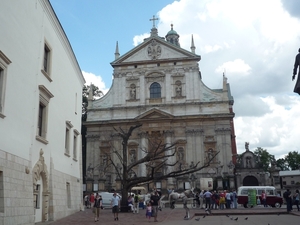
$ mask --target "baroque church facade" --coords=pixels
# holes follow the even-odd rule
[[[193,36],[191,40],[191,50],[189,51],[180,47],[179,35],[172,27],[165,37],[160,37],[154,23],[149,37],[140,44],[125,54],[120,56],[117,43],[115,55],[115,59],[111,64],[113,68],[113,84],[108,93],[98,100],[89,99],[87,121],[83,124],[87,127],[86,144],[86,191],[120,190],[121,186],[117,181],[116,171],[112,168],[104,170],[108,155],[115,160],[113,152],[122,150],[122,139],[116,135],[115,127],[128,130],[130,126],[139,123],[143,125],[131,134],[128,144],[128,161],[137,160],[144,156],[144,149],[148,149],[150,144],[149,140],[154,137],[159,137],[166,144],[176,143],[177,154],[169,158],[168,162],[180,161],[179,166],[187,167],[199,161],[203,164],[219,152],[208,167],[195,173],[191,176],[186,176],[163,180],[157,180],[147,186],[149,190],[154,187],[164,190],[168,188],[181,189],[186,189],[192,186],[201,188],[200,182],[214,179],[216,188],[234,188],[234,168],[236,153],[236,148],[233,118],[234,118],[233,105],[234,101],[230,91],[230,86],[223,74],[223,85],[218,89],[210,89],[203,83],[199,65],[202,56],[196,54]],[[146,176],[146,169],[144,165],[140,165],[131,172],[136,176]]]

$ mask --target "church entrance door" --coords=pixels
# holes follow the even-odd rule
[[[243,180],[243,186],[259,186],[259,183],[256,177],[252,176],[246,176]]]

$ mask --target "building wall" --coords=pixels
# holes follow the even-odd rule
[[[26,1],[11,0],[13,1],[2,1],[0,9],[0,28],[1,32],[0,39],[0,67],[5,68],[5,79],[2,83],[1,96],[3,106],[0,113],[0,147],[1,159],[0,170],[4,179],[3,188],[4,198],[0,199],[0,206],[4,206],[0,212],[0,220],[5,221],[5,224],[32,224],[40,221],[55,220],[78,211],[82,202],[81,185],[82,180],[81,169],[81,112],[82,90],[84,79],[69,42],[48,0]],[[48,111],[43,117],[47,123],[45,138],[41,138],[38,133],[39,104],[43,100],[43,95],[49,96]],[[45,45],[50,48],[49,72],[45,74],[43,70],[44,49]],[[69,127],[69,146],[70,152],[66,154],[65,145],[66,127]],[[11,188],[15,177],[23,184],[19,188],[20,193]],[[66,186],[70,182],[71,206],[67,205]],[[35,198],[40,193],[41,204],[39,209],[34,208]],[[21,213],[10,209],[19,207],[20,201],[25,209]],[[74,141],[73,135],[77,135],[75,155],[73,151]],[[12,196],[20,196],[19,202],[13,201]],[[42,190],[35,190],[37,183]],[[62,200],[57,206],[58,199]],[[14,167],[17,162],[18,167]]]

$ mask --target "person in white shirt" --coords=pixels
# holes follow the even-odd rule
[[[112,211],[114,215],[114,219],[115,221],[120,219],[118,219],[118,214],[120,206],[120,198],[115,191],[111,200],[111,203]]]

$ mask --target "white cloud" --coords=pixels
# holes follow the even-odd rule
[[[226,73],[238,73],[241,75],[247,75],[250,73],[251,69],[252,68],[241,59],[235,59],[234,61],[226,62],[221,65],[222,66],[217,67],[215,71],[218,73],[222,73],[222,72],[226,71]]]
[[[99,90],[101,90],[105,95],[109,89],[105,86],[105,84],[102,79],[101,76],[98,76],[92,73],[87,72],[83,71],[82,72],[82,73],[86,81],[85,85],[90,85],[91,83],[99,88]]]
[[[195,0],[180,0],[168,5],[158,13],[160,20],[158,27],[159,35],[164,36],[170,29],[170,23],[174,23],[174,29],[180,36],[180,43],[182,48],[189,50],[191,43],[190,37],[193,33],[197,54],[201,55],[200,67],[203,82],[210,88],[220,88],[222,84],[222,74],[225,70],[235,102],[233,108],[236,115],[235,120],[236,140],[239,153],[244,152],[244,142],[248,141],[252,150],[261,147],[266,149],[278,158],[290,151],[300,151],[299,143],[300,131],[297,126],[300,122],[300,97],[293,93],[295,82],[291,81],[292,70],[295,56],[299,47],[300,35],[300,20],[292,16],[284,9],[280,0],[229,0],[205,0],[201,1]]]
[[[145,33],[143,34],[134,36],[133,41],[133,45],[136,46],[144,41],[144,39],[149,37],[150,35],[149,33]]]

